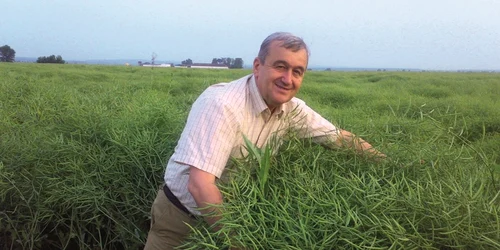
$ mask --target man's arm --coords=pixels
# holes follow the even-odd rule
[[[308,106],[301,99],[294,99],[297,106],[293,109],[292,114],[291,124],[298,132],[298,136],[301,138],[312,138],[314,142],[315,142],[329,148],[337,148],[342,147],[355,150],[357,154],[367,156],[372,158],[376,161],[380,161],[386,158],[386,155],[378,151],[367,142],[348,131],[338,128],[315,111]]]
[[[217,211],[216,208],[208,206],[210,204],[214,204],[218,205],[223,203],[222,195],[215,183],[216,178],[214,175],[199,169],[195,167],[191,166],[188,185],[188,189],[191,194],[196,202],[200,211],[203,215],[212,214],[209,216],[204,216],[205,221],[210,225],[212,225],[220,219],[220,211]],[[213,230],[217,231],[220,229],[220,225]]]
[[[339,129],[338,136],[336,142],[336,146],[349,148],[355,150],[357,154],[367,156],[377,161],[380,161],[386,158],[386,155],[380,152],[367,142],[350,132],[345,130]]]

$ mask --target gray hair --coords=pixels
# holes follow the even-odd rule
[[[294,52],[296,52],[302,49],[306,50],[309,59],[310,52],[306,44],[303,39],[292,34],[287,32],[277,32],[268,36],[262,43],[259,52],[258,57],[261,62],[265,64],[265,59],[269,53],[270,44],[275,41],[281,41],[282,43],[281,47],[283,47]]]

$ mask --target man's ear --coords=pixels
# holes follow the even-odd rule
[[[256,57],[253,62],[253,72],[254,76],[258,76],[258,72],[261,66],[262,66],[261,63],[260,59],[257,57]]]

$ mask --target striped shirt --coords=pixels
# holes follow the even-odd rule
[[[261,147],[282,137],[289,131],[293,131],[301,138],[310,137],[316,142],[323,143],[336,139],[338,131],[336,127],[310,108],[301,100],[295,97],[278,107],[272,115],[259,92],[253,75],[249,75],[229,83],[221,83],[210,86],[201,94],[193,104],[183,131],[173,154],[167,164],[164,178],[165,182],[172,192],[191,213],[198,215],[196,202],[188,190],[189,168],[193,166],[220,178],[230,158],[241,158],[247,154],[244,145],[244,135],[255,145]]]

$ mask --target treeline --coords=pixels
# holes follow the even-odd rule
[[[0,47],[0,62],[15,62],[15,57],[16,51],[8,45],[5,45]],[[56,56],[55,55],[52,55],[48,56],[44,56],[38,57],[37,61],[35,62],[40,63],[57,63],[62,64],[66,63],[60,55]]]
[[[243,66],[244,62],[242,58],[234,58],[226,57],[222,57],[220,58],[213,58],[211,64],[214,65],[221,65],[226,66],[229,68],[243,68]],[[193,60],[189,58],[187,59],[182,61],[181,64],[184,65],[191,65],[196,64],[192,61]]]
[[[243,68],[243,62],[242,58],[232,58],[229,57],[225,58],[213,58],[212,63],[213,64],[221,65],[225,65],[229,67],[230,68]]]
[[[38,57],[37,61],[35,62],[40,63],[55,63],[64,64],[65,62],[60,55],[56,56],[55,55],[51,55],[47,57],[44,56]]]

